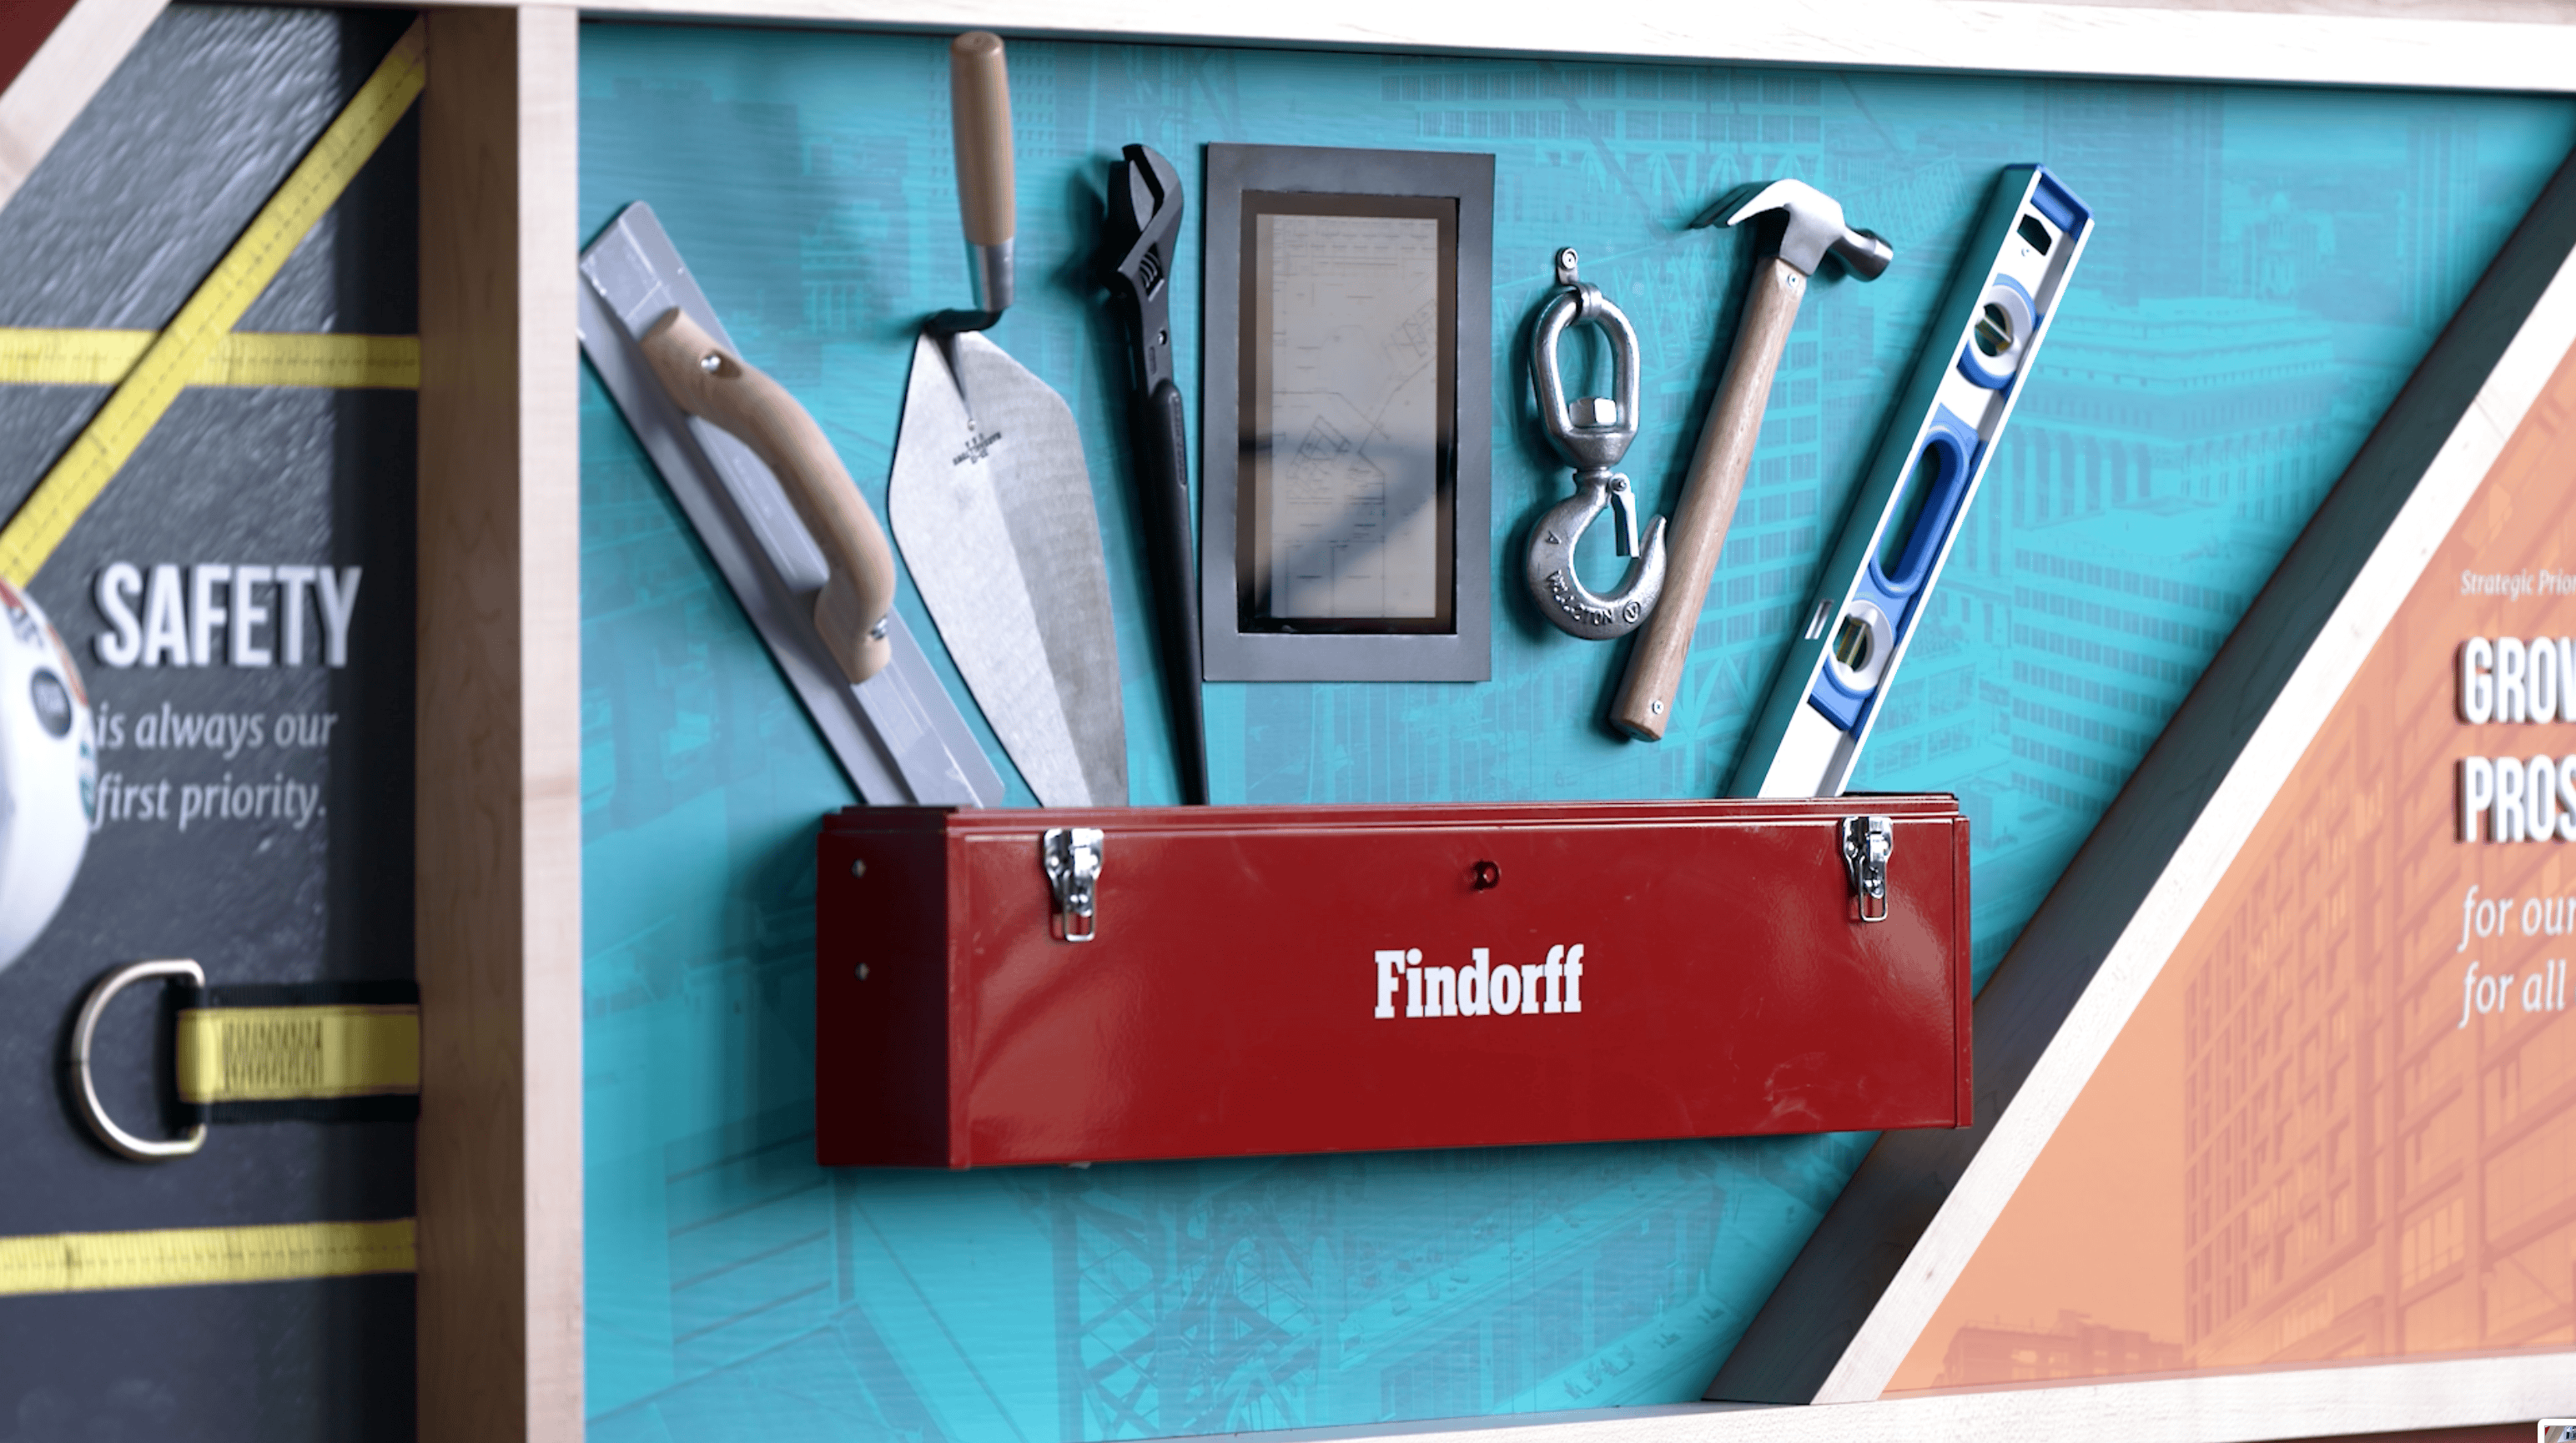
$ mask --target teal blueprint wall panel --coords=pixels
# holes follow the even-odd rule
[[[1132,139],[1172,155],[1195,196],[1206,141],[1452,148],[1497,154],[1496,363],[1494,683],[1209,686],[1210,756],[1221,802],[1710,795],[1718,787],[1994,170],[2045,160],[2101,212],[2102,228],[1863,765],[1860,787],[1957,791],[1975,819],[1978,975],[1996,961],[2576,133],[2576,109],[2557,99],[1014,42],[1023,298],[996,338],[1067,397],[1081,423],[1112,563],[1137,801],[1173,800],[1123,448],[1117,332],[1085,269],[1105,165]],[[811,834],[848,790],[604,394],[586,384],[583,415],[586,1033],[590,1403],[597,1440],[1095,1439],[1694,1399],[1867,1146],[1858,1136],[940,1173],[823,1172],[811,1163]],[[587,234],[632,200],[650,200],[750,357],[798,391],[880,507],[913,331],[924,312],[964,302],[940,38],[586,25],[580,200]],[[1702,621],[1673,736],[1658,747],[1615,740],[1599,723],[1622,656],[1547,628],[1510,577],[1517,526],[1566,485],[1535,430],[1520,350],[1562,244],[1640,325],[1649,414],[1626,468],[1660,509],[1686,461],[1735,311],[1740,241],[1678,227],[1723,186],[1777,173],[1814,180],[1899,249],[1884,280],[1816,286],[1783,364],[1759,456]],[[1195,221],[1179,258],[1176,352],[1195,394],[1199,247]],[[919,635],[936,635],[908,584],[897,602]]]

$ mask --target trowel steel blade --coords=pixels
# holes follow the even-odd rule
[[[814,598],[826,579],[826,562],[772,474],[742,442],[673,405],[642,359],[634,338],[666,310],[676,305],[729,349],[732,342],[647,205],[630,205],[582,255],[579,331],[585,353],[852,784],[870,805],[998,806],[1004,795],[1002,781],[900,615],[889,615],[890,664],[863,684],[851,685],[811,624]]]
[[[1121,684],[1103,548],[1079,436],[1069,408],[1056,393],[978,332],[939,337],[925,332],[917,341],[888,494],[888,517],[910,574],[932,613],[947,649],[994,731],[1042,805],[1121,805],[1128,795]]]

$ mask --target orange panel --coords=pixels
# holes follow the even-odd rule
[[[2576,957],[2576,839],[2576,822],[2544,842],[2459,841],[2463,760],[2576,755],[2576,724],[2461,721],[2459,657],[2467,639],[2576,637],[2576,565],[2576,360],[2563,363],[1891,1382],[1889,1391],[2567,1345],[2576,1335],[2576,1025],[2568,1008],[2567,958]]]

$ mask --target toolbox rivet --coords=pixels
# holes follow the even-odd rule
[[[861,963],[856,966],[855,973],[857,980],[863,981],[867,980],[869,973],[868,965]]]
[[[1479,860],[1473,868],[1473,885],[1478,890],[1490,890],[1499,886],[1500,874],[1498,865],[1490,860]]]
[[[864,859],[854,859],[851,865],[851,874],[854,878],[863,877],[866,871]]]

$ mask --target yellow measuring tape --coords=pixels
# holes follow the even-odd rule
[[[419,374],[419,346],[415,336],[235,332],[222,337],[187,384],[191,386],[371,388],[417,389]],[[0,328],[0,384],[116,386],[133,373],[158,331]]]
[[[24,586],[34,574],[268,285],[309,230],[332,205],[417,97],[426,81],[425,22],[415,21],[167,327],[153,339],[101,409],[0,532],[0,576]]]
[[[0,1237],[0,1296],[266,1281],[417,1271],[415,1221],[408,1218],[374,1222],[337,1222]]]

